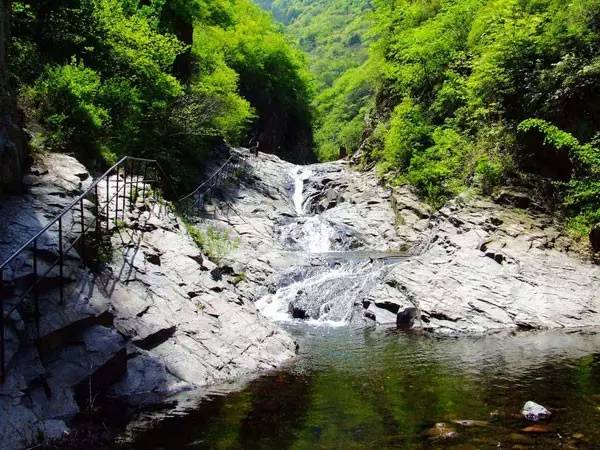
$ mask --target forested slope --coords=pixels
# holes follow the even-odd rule
[[[412,183],[432,205],[439,206],[449,198],[471,187],[490,194],[495,188],[508,184],[526,184],[545,191],[541,194],[565,209],[573,231],[584,234],[600,217],[600,0],[375,0],[369,35],[375,37],[367,61],[360,67],[347,71],[316,99],[318,118],[316,139],[321,158],[337,157],[340,151],[359,152],[364,165],[376,165],[381,176],[391,183]]]
[[[180,179],[194,180],[194,168],[209,148],[223,137],[233,144],[245,142],[252,136],[259,137],[266,151],[286,150],[300,159],[311,159],[310,81],[303,57],[278,30],[269,16],[248,0],[179,0],[167,1],[105,0],[12,1],[11,22],[11,40],[8,49],[9,68],[31,128],[36,132],[32,145],[38,149],[68,151],[93,164],[127,154],[157,157],[170,166]]]
[[[364,106],[373,92],[371,74],[355,70],[368,59],[368,49],[373,37],[371,33],[371,15],[373,7],[371,0],[255,0],[264,8],[272,12],[275,19],[285,25],[286,33],[295,40],[307,54],[315,81],[316,96],[313,101],[315,140],[315,151],[321,160],[337,159],[341,149],[358,145],[364,121]]]

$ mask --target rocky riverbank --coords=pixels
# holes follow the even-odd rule
[[[66,253],[64,273],[53,270],[41,281],[39,339],[31,313],[31,300],[16,304],[21,287],[33,270],[28,251],[5,271],[5,313],[17,305],[6,321],[7,379],[0,386],[0,447],[9,449],[31,446],[41,441],[65,436],[72,418],[109,398],[127,408],[166,402],[175,393],[238,378],[245,375],[273,368],[295,355],[297,345],[288,335],[258,314],[254,305],[238,289],[235,274],[223,272],[201,252],[188,234],[184,225],[163,200],[155,203],[138,194],[134,204],[121,213],[118,221],[108,223],[110,244],[105,246],[98,271],[82,270],[75,248]],[[84,167],[70,156],[50,154],[39,159],[25,178],[26,191],[23,195],[4,198],[0,204],[0,254],[8,256],[89,186],[92,180]],[[40,272],[57,257],[57,231],[54,226],[39,244],[38,261]],[[78,230],[80,216],[77,210],[62,219],[66,241]],[[86,220],[94,220],[94,206],[86,200],[84,204]],[[58,288],[61,278],[65,287],[64,304],[60,304]],[[115,193],[117,180],[112,176],[107,187]],[[100,196],[107,198],[103,182],[100,186]],[[114,203],[108,214],[115,218]],[[106,212],[98,217],[105,224]]]
[[[215,209],[209,222],[239,236],[242,244],[230,259],[249,275],[246,289],[252,299],[261,300],[264,312],[278,319],[297,318],[365,323],[396,324],[440,333],[481,332],[502,329],[537,329],[592,326],[600,323],[600,270],[562,230],[562,224],[529,199],[526,192],[504,190],[492,199],[468,193],[450,202],[438,212],[433,212],[407,187],[388,189],[379,186],[373,173],[357,173],[345,161],[300,167],[283,162],[274,156],[262,155],[252,163],[252,172],[242,186],[224,194],[235,211]]]

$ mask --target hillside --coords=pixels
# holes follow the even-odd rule
[[[316,151],[320,158],[327,160],[358,152],[357,158],[367,167],[375,166],[385,181],[392,184],[411,183],[432,206],[439,207],[452,197],[471,188],[490,194],[503,185],[520,185],[537,192],[537,201],[566,215],[572,234],[583,236],[600,217],[600,0],[578,0],[566,2],[554,0],[473,0],[424,2],[408,0],[375,0],[373,4],[374,12],[367,15],[363,9],[354,21],[371,24],[369,30],[361,35],[373,36],[368,58],[360,66],[348,68],[325,89],[319,92],[313,104],[316,110],[315,133]],[[288,23],[289,33],[298,37],[308,51],[306,38],[316,26],[325,35],[331,34],[334,22],[328,14],[329,9],[295,2],[271,3],[275,16]],[[343,10],[337,1],[326,2],[332,10]],[[364,61],[360,49],[354,62]],[[327,70],[314,76],[327,77]]]
[[[25,1],[12,1],[11,38],[7,49],[9,68],[30,128],[37,131],[32,143],[34,150],[67,151],[76,154],[90,166],[98,166],[126,154],[160,158],[184,184],[196,183],[198,172],[194,168],[201,164],[208,150],[223,138],[232,144],[247,143],[252,137],[260,139],[263,151],[282,152],[299,160],[312,160],[311,138],[310,81],[302,54],[290,45],[267,14],[247,0],[179,0],[171,2],[152,2],[109,0],[62,0],[54,2]]]
[[[285,32],[307,53],[311,71],[315,80],[316,96],[312,103],[314,111],[315,152],[322,161],[336,159],[340,154],[340,149],[357,147],[361,135],[365,112],[364,107],[368,100],[374,93],[370,80],[364,80],[363,71],[356,71],[367,60],[369,46],[372,41],[371,20],[373,6],[371,1],[365,0],[258,0],[257,3],[273,14],[274,18],[284,25]]]
[[[317,81],[317,88],[321,89],[329,86],[347,70],[361,64],[367,59],[368,42],[369,14],[372,8],[370,2],[366,0],[320,0],[316,1],[300,0],[258,0],[257,3],[267,10],[271,11],[276,20],[286,25],[286,32],[298,42],[300,46],[309,55],[310,67]]]

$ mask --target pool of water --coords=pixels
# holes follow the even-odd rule
[[[123,446],[135,448],[296,449],[328,448],[337,449],[377,449],[390,448],[423,449],[446,448],[451,449],[600,448],[600,334],[589,331],[568,332],[504,333],[476,337],[444,338],[393,329],[311,327],[304,324],[288,324],[288,328],[300,343],[301,355],[288,366],[247,383],[237,392],[213,392],[201,401],[193,401],[191,392],[189,406],[173,413],[132,425],[122,438]],[[534,427],[520,417],[521,406],[528,400],[536,401],[554,412],[550,420]]]

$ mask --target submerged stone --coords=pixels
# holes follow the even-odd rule
[[[554,430],[548,425],[542,424],[535,424],[530,426],[529,426],[522,429],[523,432],[530,433],[548,433]]]
[[[427,437],[433,440],[440,440],[453,439],[458,437],[458,433],[449,424],[442,422],[435,424],[432,428],[428,429],[425,433]]]
[[[453,423],[464,427],[484,427],[489,425],[490,424],[486,421],[478,420],[454,420]]]
[[[530,421],[537,421],[549,418],[552,413],[543,406],[536,403],[532,401],[527,401],[523,407],[521,413],[524,418]]]

